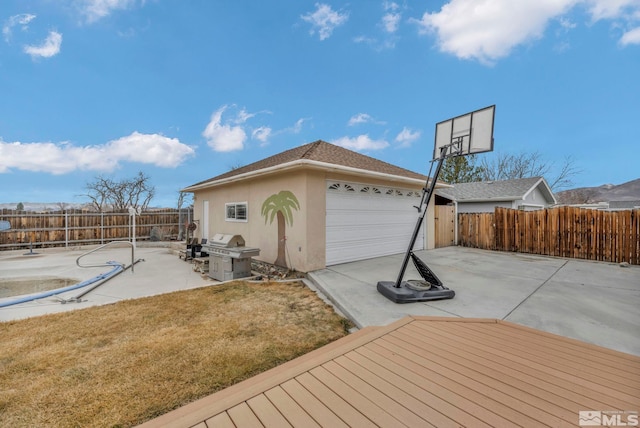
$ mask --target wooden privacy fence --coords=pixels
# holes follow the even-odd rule
[[[8,230],[0,232],[0,249],[18,249],[31,246],[38,247],[48,247],[93,244],[100,244],[115,240],[131,239],[133,235],[129,213],[115,212],[91,212],[80,210],[71,210],[54,212],[36,213],[2,209],[0,213],[0,220],[8,221],[12,227]],[[166,209],[144,212],[136,217],[136,239],[145,240],[163,240],[176,239],[184,227],[185,222],[192,218],[192,214],[186,210]]]
[[[527,253],[620,263],[625,262],[640,266],[640,210],[608,211],[594,210],[572,207],[559,207],[534,211],[523,211],[497,207],[493,213],[459,213],[458,224],[458,243],[462,246],[494,250]]]

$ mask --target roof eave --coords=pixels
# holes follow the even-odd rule
[[[299,159],[293,161],[258,170],[236,175],[218,180],[210,181],[186,187],[180,191],[185,192],[194,192],[196,191],[228,184],[248,179],[257,178],[276,173],[280,173],[306,167],[306,168],[347,173],[393,181],[406,184],[417,185],[415,184],[424,185],[424,180],[368,170],[306,159]],[[452,186],[439,182],[436,187],[452,187]]]

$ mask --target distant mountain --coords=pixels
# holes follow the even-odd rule
[[[559,203],[570,204],[592,203],[618,201],[629,201],[640,200],[640,178],[618,185],[606,184],[596,187],[586,187],[567,190],[555,193]]]

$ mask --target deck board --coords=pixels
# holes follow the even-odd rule
[[[256,416],[265,427],[282,428],[292,428],[292,425],[287,420],[265,395],[264,393],[247,400],[247,403]]]
[[[408,408],[397,402],[386,392],[382,389],[377,389],[356,374],[339,364],[335,360],[325,364],[323,367],[336,377],[366,397],[378,408],[383,409],[395,418],[392,426],[413,426],[426,425],[427,421],[422,418]]]
[[[265,392],[265,395],[282,414],[287,419],[288,423],[294,427],[307,428],[319,428],[320,426],[300,405],[283,390],[281,386],[277,386]]]
[[[228,412],[222,412],[208,419],[204,422],[195,428],[206,428],[210,427],[223,428],[236,428],[233,422],[227,413]],[[201,426],[204,425],[204,427]]]
[[[565,377],[567,374],[572,380],[579,376],[583,376],[587,370],[589,374],[589,381],[618,392],[629,394],[631,397],[638,392],[632,385],[626,386],[628,376],[623,377],[619,376],[604,376],[601,368],[591,368],[583,364],[577,365],[581,360],[575,362],[557,357],[552,354],[546,353],[547,355],[540,358],[525,348],[515,349],[509,345],[504,340],[494,339],[490,343],[494,353],[497,355],[504,353],[504,356],[512,361],[516,361],[521,364],[555,373],[559,376]],[[489,337],[468,331],[468,328],[450,325],[449,331],[458,338],[471,342],[479,349],[489,349],[487,342]],[[528,347],[533,350],[533,346]]]
[[[307,411],[307,412],[320,426],[341,428],[348,427],[335,413],[306,389],[296,380],[296,379],[283,383],[282,387],[289,395],[293,399],[303,408]]]
[[[457,427],[462,426],[485,427],[539,426],[574,427],[578,425],[578,411],[637,411],[640,406],[640,357],[623,353],[511,323],[497,320],[430,317],[409,317],[384,327],[367,328],[271,370],[143,424],[147,427],[234,427]]]
[[[364,415],[353,407],[347,400],[347,397],[343,397],[337,394],[325,385],[314,376],[308,373],[304,373],[296,378],[303,387],[329,408],[350,427],[375,427],[374,423]]]
[[[337,394],[345,399],[353,408],[366,417],[376,426],[393,428],[398,427],[405,427],[407,426],[387,412],[386,407],[381,407],[381,403],[376,404],[362,391],[356,389],[351,386],[329,371],[331,365],[329,361],[329,367],[322,366],[309,371],[313,376]]]
[[[245,402],[243,402],[229,409],[227,413],[233,422],[236,427],[257,428],[265,428],[256,415],[252,411],[248,404]]]
[[[485,427],[501,425],[505,427],[506,420],[490,415],[471,401],[452,392],[415,372],[406,366],[406,361],[401,360],[395,352],[388,352],[376,341],[365,346],[357,351],[382,365],[395,375],[422,389],[424,398],[441,412],[452,418],[455,422],[464,426]],[[480,409],[480,415],[474,412]],[[493,423],[485,422],[489,418]],[[411,388],[406,383],[405,388]]]
[[[580,366],[594,371],[602,376],[630,386],[637,385],[640,380],[640,369],[636,374],[629,371],[640,367],[631,367],[626,361],[616,362],[612,355],[586,351],[564,346],[555,343],[546,338],[531,334],[525,336],[522,331],[515,331],[511,332],[505,329],[500,330],[491,328],[480,328],[474,325],[469,325],[468,330],[479,337],[485,336],[489,340],[503,347],[508,348],[517,353],[522,352],[530,355],[540,360],[545,359],[555,365],[567,365]]]
[[[458,394],[468,398],[483,408],[509,420],[511,424],[521,424],[525,426],[538,426],[542,423],[553,426],[560,425],[563,418],[568,422],[577,414],[569,411],[550,402],[543,400],[500,380],[486,376],[483,372],[467,370],[456,364],[457,370],[449,369],[446,359],[441,363],[433,364],[433,360],[419,356],[420,347],[410,345],[389,336],[380,345],[386,348],[389,353],[394,352],[404,355],[401,350],[408,349],[414,353],[407,354],[410,362],[405,363],[414,371],[423,375],[442,385],[447,385],[449,389]],[[458,361],[451,359],[454,363]]]
[[[446,332],[442,329],[434,328],[427,332],[423,327],[421,337],[423,339],[427,335],[443,342],[452,347],[463,351],[469,349],[474,356],[480,359],[498,361],[507,366],[532,375],[540,380],[558,385],[570,390],[575,390],[586,396],[610,406],[621,403],[626,409],[633,408],[633,387],[629,390],[623,386],[599,378],[582,370],[571,370],[572,373],[567,373],[549,364],[545,361],[538,361],[531,358],[526,353],[516,354],[511,354],[495,347],[490,343],[481,343],[473,341],[468,338],[456,336],[456,329],[450,327]]]

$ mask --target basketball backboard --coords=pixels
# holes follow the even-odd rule
[[[448,157],[461,156],[478,153],[493,151],[493,132],[495,112],[495,105],[488,107],[437,123],[436,128],[433,160],[438,160],[441,156]],[[443,147],[448,147],[443,153],[442,149]]]

